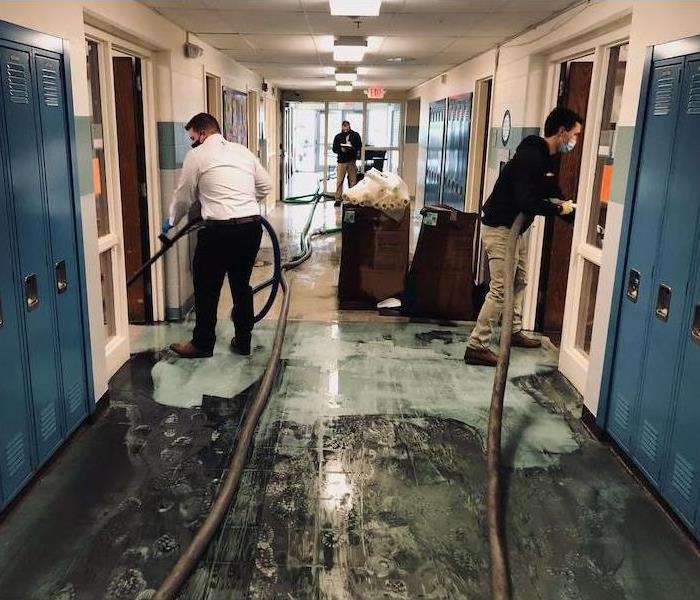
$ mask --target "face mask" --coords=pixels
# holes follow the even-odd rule
[[[201,145],[202,143],[201,141],[197,140],[196,140],[191,144],[191,148],[195,148]]]
[[[565,142],[560,142],[558,147],[558,151],[562,154],[566,154],[572,151],[576,145],[576,138],[572,138]]]

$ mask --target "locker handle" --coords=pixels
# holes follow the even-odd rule
[[[63,294],[68,288],[65,259],[55,263],[56,285],[58,294]]]
[[[670,306],[672,291],[670,287],[662,283],[659,287],[656,308],[656,317],[663,321],[668,321],[670,310]]]
[[[37,274],[30,274],[24,278],[25,296],[28,313],[29,312],[36,310],[40,303],[38,293]]]
[[[636,303],[638,299],[640,286],[640,281],[641,277],[639,272],[634,269],[630,269],[628,280],[627,290],[626,294],[628,299]]]
[[[695,342],[700,344],[700,304],[697,304],[695,307],[693,320],[691,328],[691,337]]]

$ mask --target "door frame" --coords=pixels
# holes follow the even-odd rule
[[[547,71],[547,95],[541,122],[557,104],[560,64],[588,55],[593,54],[593,70],[587,109],[586,130],[581,162],[581,170],[576,201],[580,209],[574,224],[567,282],[567,289],[558,368],[580,392],[584,394],[590,357],[575,347],[575,342],[585,261],[592,262],[600,267],[602,263],[602,249],[592,248],[586,241],[591,208],[591,198],[595,175],[596,147],[600,130],[600,120],[603,107],[607,68],[610,48],[629,41],[630,23],[593,37],[567,49],[546,55]],[[537,217],[531,229],[529,242],[528,265],[529,281],[523,312],[525,329],[535,328],[539,283],[541,273],[545,227],[545,217]]]
[[[103,114],[103,136],[105,147],[106,182],[108,190],[108,202],[110,221],[113,225],[109,234],[98,239],[98,255],[111,249],[113,264],[113,285],[115,305],[116,335],[106,342],[105,351],[108,378],[112,376],[130,357],[130,337],[127,306],[127,296],[124,257],[123,226],[119,175],[112,57],[116,54],[132,56],[141,60],[144,133],[149,234],[149,254],[153,255],[158,250],[157,243],[161,218],[160,195],[155,108],[155,78],[152,51],[85,23],[85,38],[97,43],[100,61],[101,99]],[[152,312],[154,321],[162,321],[165,317],[164,270],[162,261],[158,261],[151,268]]]
[[[627,262],[640,162],[642,141],[649,96],[652,71],[654,61],[685,56],[691,54],[700,53],[700,35],[684,39],[647,47],[644,62],[639,101],[635,122],[635,130],[631,151],[630,166],[628,174],[622,219],[619,248],[617,255],[616,268],[602,369],[596,423],[601,429],[606,430],[609,418],[610,398],[612,382],[612,368],[614,364],[619,330],[619,320],[623,299],[623,291],[626,281],[625,266]]]

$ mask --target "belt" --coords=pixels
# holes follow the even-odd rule
[[[235,225],[239,225],[257,222],[260,222],[260,215],[252,215],[238,218],[234,218],[225,220],[207,219],[205,221],[206,226],[220,226]]]

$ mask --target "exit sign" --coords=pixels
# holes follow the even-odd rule
[[[367,97],[370,99],[383,99],[385,94],[385,89],[381,87],[369,87],[367,90]]]

